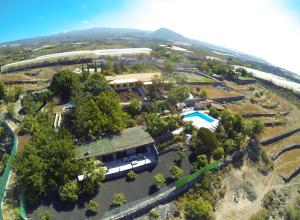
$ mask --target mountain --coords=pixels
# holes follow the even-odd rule
[[[149,37],[152,38],[156,39],[165,40],[174,41],[185,42],[189,41],[188,38],[184,37],[184,36],[177,33],[173,31],[166,28],[161,28],[149,34]]]
[[[167,28],[161,28],[155,31],[150,31],[126,28],[103,28],[94,28],[81,30],[77,30],[46,36],[32,38],[14,41],[0,44],[0,46],[7,45],[19,45],[28,46],[40,44],[42,45],[47,44],[53,44],[62,42],[65,43],[72,43],[85,42],[90,43],[95,42],[109,38],[135,38],[166,41],[175,42],[180,42],[189,44],[200,47],[212,52],[217,53],[223,54],[224,56],[237,58],[243,62],[245,62],[251,66],[254,66],[261,70],[271,72],[277,75],[284,76],[299,82],[299,78],[295,78],[294,74],[289,71],[283,70],[280,68],[272,65],[260,58],[250,55],[226,48],[201,41],[193,39],[188,38]]]
[[[0,45],[29,45],[27,46],[34,45],[44,43],[51,44],[59,42],[93,42],[101,40],[108,38],[122,38],[126,37],[137,38],[147,38],[159,40],[181,42],[196,45],[202,47],[211,51],[214,51],[235,57],[237,56],[242,59],[247,60],[251,60],[266,63],[266,61],[259,58],[235,51],[219,46],[196,40],[188,38],[169,29],[165,28],[161,28],[155,31],[150,31],[134,29],[126,28],[104,28],[94,28],[79,30],[70,31],[53,35],[32,38],[13,41],[5,43],[0,44]]]

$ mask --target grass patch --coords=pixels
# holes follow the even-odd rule
[[[192,82],[214,82],[216,81],[212,79],[207,77],[201,76],[188,76],[187,81]]]

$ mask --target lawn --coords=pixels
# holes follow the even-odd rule
[[[192,82],[214,82],[216,81],[212,79],[204,76],[192,75],[188,75],[187,77],[187,81]]]

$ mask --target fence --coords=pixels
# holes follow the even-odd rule
[[[4,172],[0,181],[0,220],[2,220],[4,219],[3,212],[3,199],[4,201],[6,187],[9,179],[10,171],[11,170],[13,157],[16,155],[18,142],[17,138],[14,133],[14,132],[10,126],[5,122],[4,123],[5,127],[8,129],[13,137],[13,146],[11,151],[10,156],[6,165]],[[24,195],[24,191],[22,191],[20,195],[20,214],[21,218],[25,220],[27,219],[25,210]]]
[[[4,219],[3,214],[3,202],[5,194],[5,191],[8,181],[11,168],[13,156],[16,154],[17,146],[17,139],[13,131],[10,127],[6,122],[4,122],[4,126],[8,129],[13,137],[14,141],[10,156],[6,164],[6,166],[4,172],[0,181],[0,205],[1,203],[0,210],[0,220],[2,220]]]
[[[177,181],[176,182],[175,184],[176,188],[179,188],[190,182],[194,181],[196,179],[201,175],[206,172],[210,170],[215,169],[219,166],[220,162],[221,161],[215,161],[215,162],[208,164],[199,170],[188,176],[182,178]]]

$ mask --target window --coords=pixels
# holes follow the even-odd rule
[[[136,154],[140,154],[148,152],[147,151],[147,150],[145,146],[141,146],[141,147],[136,148]]]
[[[107,155],[103,155],[102,158],[102,162],[107,163],[105,162],[110,162],[114,160],[113,157],[113,155],[111,154]]]
[[[120,152],[116,153],[116,157],[117,159],[121,159],[127,156],[127,152],[125,151]]]

